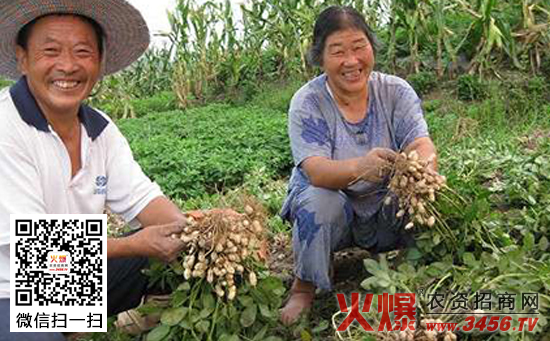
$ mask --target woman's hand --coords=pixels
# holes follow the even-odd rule
[[[427,168],[437,174],[438,169],[437,162],[437,155],[435,146],[429,137],[422,137],[416,139],[405,148],[404,152],[408,155],[411,151],[415,150],[419,156],[419,160],[423,160],[427,162]]]
[[[374,148],[364,156],[358,159],[356,171],[358,175],[357,178],[365,181],[374,182],[381,182],[391,169],[391,165],[395,160],[397,154],[393,150],[385,148]]]

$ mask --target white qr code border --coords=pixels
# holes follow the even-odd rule
[[[107,332],[107,214],[43,214],[37,215],[11,214],[10,219],[10,332]],[[33,302],[33,297],[40,295],[37,290],[42,287],[27,280],[23,287],[16,287],[17,272],[25,279],[24,273],[30,278],[38,277],[51,291],[52,286],[57,291],[51,292],[57,300]],[[37,231],[43,232],[45,224],[36,224],[48,221],[48,228],[54,220],[60,223],[54,230],[67,233],[67,238],[53,240],[41,233],[39,238],[33,234]],[[39,251],[42,260],[45,245],[40,246],[36,243],[20,241],[25,238],[46,239],[50,246],[45,261],[38,262],[38,269],[27,265]],[[21,247],[20,254],[30,251],[25,260],[21,260],[16,257],[16,244]],[[94,257],[86,259],[88,249],[76,244],[77,239],[84,245],[92,248]],[[76,250],[74,254],[61,250],[61,242],[65,244],[70,243],[71,250]],[[100,266],[101,276],[89,273]],[[72,225],[73,231],[63,230],[64,225]],[[70,296],[73,292],[85,293],[81,296]],[[40,249],[33,253],[33,249],[26,248],[30,245]],[[94,265],[87,269],[80,264],[90,264]],[[79,279],[80,283],[71,282],[72,279]],[[54,303],[50,301],[58,301],[64,299],[63,303]],[[50,264],[49,260],[63,264]],[[19,224],[16,232],[16,222],[24,222]],[[61,288],[60,283],[69,285]],[[101,287],[92,293],[94,287]],[[50,245],[57,240],[57,245]],[[75,228],[76,223],[81,230]],[[28,266],[20,266],[23,262]],[[17,288],[19,295],[15,295]],[[81,305],[82,301],[88,304]],[[94,256],[100,253],[99,257]]]

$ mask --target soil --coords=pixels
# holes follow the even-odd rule
[[[363,265],[363,260],[371,255],[368,251],[358,248],[349,248],[335,253],[333,263],[333,278],[335,292],[339,289],[347,288],[358,285],[368,274]],[[293,260],[291,240],[291,236],[286,233],[279,233],[273,237],[270,243],[270,252],[268,260],[268,267],[271,273],[281,278],[289,289],[293,279]]]
[[[360,289],[360,283],[369,275],[362,264],[364,259],[370,257],[369,251],[358,248],[349,248],[335,253],[333,263],[333,276],[334,290],[330,292],[319,293],[311,312],[309,315],[310,319],[309,324],[312,326],[318,325],[322,320],[330,321],[333,315],[338,309],[336,297],[335,293],[349,293]],[[282,279],[287,289],[289,289],[293,280],[293,261],[291,235],[288,233],[279,233],[271,237],[269,244],[268,268],[272,274],[276,275]],[[109,227],[113,235],[118,235],[124,230],[125,224],[119,217],[107,211],[108,215]],[[75,333],[67,335],[67,340],[72,341],[76,341],[88,334]]]
[[[321,292],[317,294],[314,304],[308,316],[303,319],[295,329],[294,332],[299,334],[303,327],[308,326],[314,328],[322,323],[330,322],[334,313],[338,311],[338,305],[336,297],[336,293],[344,293],[347,295],[352,292],[361,291],[361,282],[369,276],[363,264],[363,259],[371,257],[368,251],[355,247],[339,251],[334,254],[333,265],[333,290],[329,292]],[[268,266],[271,273],[276,276],[280,277],[283,281],[287,290],[290,289],[293,279],[293,261],[291,237],[288,233],[279,233],[272,238],[270,245],[270,252],[268,260]],[[319,335],[314,336],[314,339],[320,338],[324,340],[329,340],[333,338],[334,334],[333,329],[329,327]],[[301,339],[301,335],[296,335],[297,339]]]

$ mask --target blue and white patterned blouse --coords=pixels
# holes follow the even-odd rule
[[[328,88],[327,76],[323,74],[310,81],[297,91],[290,104],[288,129],[295,166],[290,180],[288,194],[281,213],[283,218],[288,219],[290,205],[296,193],[310,184],[308,177],[301,168],[301,164],[307,157],[320,156],[335,160],[343,160],[363,156],[374,147],[388,148],[397,151],[405,149],[407,145],[417,138],[429,136],[427,125],[424,119],[420,99],[410,85],[401,78],[377,72],[372,72],[368,81],[369,91],[369,102],[366,116],[361,122],[355,123],[346,122]],[[384,185],[361,181],[343,190],[350,199],[356,213],[366,220],[377,211],[386,192]]]

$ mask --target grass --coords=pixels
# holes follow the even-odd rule
[[[366,270],[370,275],[349,290],[375,293],[414,292],[466,291],[472,299],[475,291],[486,289],[499,293],[539,292],[540,296],[540,319],[538,333],[462,334],[462,340],[542,340],[550,331],[547,319],[550,305],[549,230],[550,196],[547,190],[550,186],[550,107],[546,94],[547,83],[516,77],[514,82],[488,81],[484,83],[485,99],[467,101],[459,100],[455,84],[449,83],[437,95],[427,94],[424,107],[431,134],[440,155],[440,171],[457,194],[440,203],[439,209],[451,230],[450,236],[434,230],[419,229],[416,234],[417,246],[402,255],[400,262],[390,256],[367,262]],[[277,216],[286,192],[286,185],[291,163],[286,135],[286,106],[297,85],[291,85],[289,90],[272,88],[240,106],[216,105],[181,111],[151,114],[138,119],[121,122],[121,127],[128,137],[138,160],[147,173],[160,183],[184,210],[231,205],[231,197],[240,191],[246,191],[257,197],[269,213],[269,226],[274,233],[291,231]],[[348,334],[335,335],[331,319],[335,312],[334,297],[329,294],[324,301],[317,303],[314,318],[290,329],[276,328],[273,332],[286,340],[323,339],[370,340],[375,337],[356,328]],[[419,297],[419,310],[426,312],[426,297]],[[256,124],[265,134],[257,137]]]

